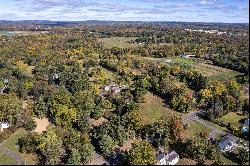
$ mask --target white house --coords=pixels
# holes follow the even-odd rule
[[[235,142],[237,142],[232,136],[228,136],[224,138],[219,142],[219,148],[220,148],[222,152],[232,152],[235,148],[237,143]]]
[[[171,63],[173,61],[169,59],[168,59],[163,62],[167,63]]]
[[[178,163],[179,159],[179,155],[174,151],[171,152],[167,154],[161,153],[160,152],[157,156],[157,158],[158,162],[157,165],[174,165]]]
[[[103,90],[108,91],[110,90],[111,86],[105,86],[104,85]]]
[[[10,126],[11,125],[6,122],[0,122],[0,131],[4,131],[2,130],[10,127]]]
[[[184,55],[180,55],[180,57],[185,58],[191,58],[197,56],[192,54],[188,54],[186,55],[185,53]]]

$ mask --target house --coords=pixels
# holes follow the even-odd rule
[[[6,85],[2,88],[0,88],[0,94],[2,94],[6,92],[7,86]]]
[[[111,87],[110,85],[106,86],[103,86],[103,90],[105,91],[109,91]]]
[[[222,152],[232,152],[235,148],[237,143],[236,143],[237,141],[231,136],[226,136],[226,137],[222,139],[219,143],[219,148],[220,148]]]
[[[9,82],[9,80],[8,79],[4,79],[4,84],[10,83]]]
[[[116,87],[111,87],[111,92],[113,93],[117,93],[121,91],[121,89],[120,88],[115,86]]]
[[[100,97],[104,97],[105,95],[105,93],[101,92],[99,94]]]
[[[0,122],[0,131],[4,131],[2,130],[10,127],[10,124],[6,122]]]
[[[161,152],[157,155],[157,159],[158,161],[157,165],[174,165],[178,163],[179,159],[179,155],[174,151],[171,152],[167,154],[161,153]]]
[[[185,58],[191,58],[196,56],[197,55],[187,54],[189,55],[183,54],[185,55],[180,55],[180,57]]]
[[[171,63],[173,61],[169,59],[168,59],[163,62],[167,63]]]

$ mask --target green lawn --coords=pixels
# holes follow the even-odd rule
[[[212,131],[211,129],[206,127],[198,122],[194,121],[193,121],[189,123],[188,126],[187,130],[188,132],[189,137],[195,137],[200,136],[198,135],[202,132],[207,132],[208,134]]]
[[[137,38],[135,37],[112,37],[110,38],[99,38],[98,41],[103,42],[103,46],[106,48],[118,47],[121,48],[136,47],[141,45],[138,44],[134,44],[126,43],[129,41],[134,40]]]
[[[238,127],[240,127],[241,124],[239,122],[240,120],[245,118],[248,116],[243,116],[236,114],[238,113],[232,112],[224,116],[217,120],[219,121],[226,125],[230,122],[233,126]]]
[[[24,160],[27,165],[32,165],[36,164],[36,161],[37,159],[35,155],[31,154],[20,153],[19,150],[18,146],[17,145],[18,139],[27,134],[27,131],[22,128],[21,128],[16,131],[16,132],[11,135],[10,136],[8,139],[3,141],[2,145],[7,148],[13,151],[22,156]]]
[[[148,92],[144,97],[145,99],[145,103],[140,103],[139,109],[142,115],[143,119],[145,123],[146,124],[153,123],[163,117],[169,117],[173,115],[182,115],[181,113],[171,110],[171,109],[164,106],[164,100],[163,100],[159,97],[153,94]]]
[[[213,80],[224,81],[229,80],[236,79],[236,76],[241,75],[243,74],[236,71],[230,70],[232,71],[228,71],[226,72],[220,73],[216,75],[211,76],[210,79]]]
[[[0,165],[17,165],[17,163],[15,159],[6,155],[2,153],[0,153]]]
[[[185,64],[189,65],[190,64],[194,64],[198,63],[193,60],[188,58],[176,57],[170,57],[172,58],[168,58],[174,61],[172,62],[182,63],[180,64]]]
[[[211,80],[227,81],[228,80],[235,79],[237,75],[241,75],[242,73],[236,71],[221,67],[210,64],[208,64],[202,61],[198,62],[192,59],[183,58],[179,57],[172,57],[168,59],[172,59],[174,63],[175,62],[185,65],[189,66],[195,70],[199,72],[205,76],[206,76]]]

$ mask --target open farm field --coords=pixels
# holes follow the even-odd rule
[[[137,38],[135,37],[113,37],[109,38],[99,38],[98,41],[103,42],[103,46],[106,48],[110,48],[114,47],[123,48],[133,47],[140,46],[139,44],[131,44],[127,42],[129,41],[134,40]]]

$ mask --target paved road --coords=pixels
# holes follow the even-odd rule
[[[197,118],[198,118],[197,113],[199,112],[194,112],[192,113],[191,113],[186,117],[183,119],[183,123],[186,124],[192,121]]]
[[[20,156],[14,152],[6,148],[1,145],[0,146],[0,152],[2,152],[2,153],[15,159],[19,165],[25,165],[25,163],[21,156]]]

